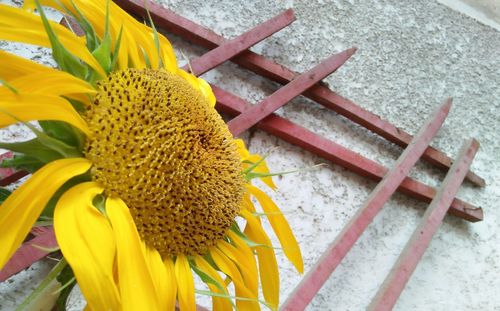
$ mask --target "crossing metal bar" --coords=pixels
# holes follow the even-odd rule
[[[55,237],[54,232],[51,228],[40,233],[33,239],[23,244],[10,259],[0,272],[0,282],[4,281],[11,276],[25,269],[30,266],[35,262],[43,258],[49,254],[49,252],[38,247],[37,246],[50,249],[58,246]]]
[[[412,136],[403,130],[396,127],[389,122],[335,93],[320,83],[301,94],[340,114],[371,131],[404,148],[411,142]],[[116,3],[129,12],[147,19],[146,7],[148,9],[155,24],[165,30],[206,48],[212,49],[224,43],[226,39],[212,31],[161,6],[149,0],[115,0]],[[295,79],[298,74],[282,65],[267,59],[262,56],[251,51],[246,51],[231,60],[243,67],[263,76],[282,84],[286,84]],[[421,158],[440,168],[448,170],[452,163],[452,159],[443,152],[432,147],[428,147]],[[465,178],[480,187],[485,185],[485,180],[470,170]]]
[[[281,107],[294,98],[298,96],[306,90],[336,70],[348,60],[355,52],[357,48],[351,48],[340,53],[331,56],[305,73],[298,76],[294,80],[282,87],[259,103],[254,105],[249,109],[245,111],[227,123],[230,132],[236,137]]]
[[[184,66],[183,69],[191,69],[193,74],[198,76],[214,68],[237,55],[266,38],[277,32],[291,23],[295,20],[293,10],[289,9],[267,21],[260,24],[239,36],[230,40],[225,41],[222,45],[206,53],[201,57],[191,60],[189,65]]]
[[[457,159],[446,176],[436,195],[427,209],[419,225],[415,230],[400,256],[369,306],[367,310],[374,311],[390,311],[392,309],[431,241],[433,236],[437,231],[441,224],[452,201],[464,179],[465,176],[479,147],[479,143],[476,140],[472,139],[464,143]]]
[[[451,106],[451,99],[449,99],[433,113],[399,158],[394,166],[385,176],[372,192],[361,208],[346,226],[302,280],[282,306],[282,310],[287,311],[295,311],[304,310],[316,294],[365,230],[392,195],[416,163],[442,125],[448,113]]]
[[[382,179],[388,170],[382,165],[312,132],[290,121],[273,114],[259,122],[256,127],[267,132],[288,142],[296,145],[334,163],[342,166],[360,175],[377,181]],[[217,108],[224,113],[231,115],[236,115],[253,106],[235,95],[223,90],[215,85],[211,85],[213,91],[217,99]],[[409,195],[424,202],[430,202],[433,198],[436,192],[434,188],[408,177],[406,177],[401,184],[398,191]],[[452,204],[449,213],[456,216],[472,222],[482,221],[483,217],[483,210],[459,199],[455,199]]]

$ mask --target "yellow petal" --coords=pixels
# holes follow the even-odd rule
[[[214,107],[215,107],[216,102],[216,98],[210,86],[206,81],[201,78],[197,78],[198,82],[198,87],[200,91],[201,91],[208,101],[211,106]]]
[[[104,189],[94,182],[86,182],[73,187],[64,193],[58,202],[54,214],[54,224],[57,240],[63,254],[72,268],[79,285],[90,309],[97,310],[118,310],[120,306],[120,299],[119,292],[113,277],[113,269],[116,250],[115,238],[111,227],[106,217],[93,206],[92,201],[95,196],[102,193]]]
[[[254,247],[257,253],[259,265],[259,271],[262,287],[263,294],[266,302],[270,304],[273,308],[277,308],[279,304],[279,290],[280,286],[279,281],[279,275],[277,263],[274,250],[268,237],[255,217],[249,211],[242,209],[240,213],[247,221],[247,227],[245,230],[245,234],[253,241],[259,244],[266,245]]]
[[[237,145],[238,151],[243,162],[248,156],[250,156],[250,154],[245,145],[245,142],[241,139],[234,139],[235,144]]]
[[[258,295],[258,276],[257,267],[254,260],[252,262],[253,256],[249,257],[244,253],[232,245],[225,241],[221,241],[217,244],[217,248],[221,251],[228,257],[232,260],[239,269],[243,277],[245,286],[257,297]]]
[[[55,71],[54,69],[38,64],[34,62],[7,52],[0,50],[0,79],[4,80],[8,82],[11,80],[27,74],[42,73]]]
[[[109,197],[106,201],[106,212],[111,223],[116,241],[117,255],[117,267],[119,283],[119,289],[121,294],[122,310],[159,310],[155,286],[151,278],[140,238],[133,220],[128,208],[122,200],[118,198]]]
[[[89,137],[91,133],[82,117],[77,113],[68,101],[58,96],[54,96],[35,94],[17,94],[11,93],[9,94],[3,94],[0,98],[0,127],[4,127],[21,121],[25,122],[35,120],[55,120],[67,122],[84,132]]]
[[[161,58],[166,70],[174,73],[177,69],[177,65],[174,53],[169,41],[161,34],[158,34],[160,45],[160,56],[155,45],[153,33],[152,29],[134,19],[113,2],[109,2],[110,30],[114,45],[118,35],[123,26],[122,39],[119,51],[118,62],[120,68],[123,69],[131,67],[144,68],[145,64],[144,52],[151,63],[153,69],[158,69],[159,59]],[[106,1],[78,1],[62,0],[61,3],[68,9],[74,13],[76,12],[72,5],[73,1],[79,10],[88,20],[96,32],[98,37],[102,39],[105,29]],[[41,4],[61,10],[59,1],[49,0],[42,0]]]
[[[237,234],[230,230],[227,233],[227,235],[231,241],[237,248],[250,262],[249,266],[251,267],[255,267],[255,269],[253,273],[257,276],[257,265],[255,257],[253,252],[251,249],[244,240],[240,238]]]
[[[187,257],[184,255],[178,255],[175,262],[175,274],[177,282],[178,288],[178,298],[181,311],[196,311],[195,295],[194,282],[192,273]]]
[[[164,262],[166,274],[166,278],[168,291],[167,295],[164,297],[165,301],[165,310],[171,311],[175,309],[177,293],[177,283],[175,273],[175,268],[173,260],[170,258],[165,258]]]
[[[72,75],[62,71],[54,70],[50,72],[47,71],[27,74],[8,82],[13,87],[20,93],[34,93],[57,96],[70,94],[95,93],[96,91],[92,86],[85,81],[75,77]]]
[[[25,43],[38,45],[50,48],[51,44],[48,36],[46,32],[41,18],[37,15],[18,8],[5,5],[0,5],[0,16],[2,16],[0,23],[0,38],[11,41],[16,41]],[[106,76],[105,72],[97,61],[87,48],[84,40],[78,37],[63,26],[54,22],[49,22],[53,30],[62,44],[70,53],[79,58],[90,66],[102,76]]]
[[[216,248],[213,248],[210,252],[210,254],[215,263],[220,270],[231,278],[235,286],[235,292],[237,297],[241,297],[253,299],[257,299],[257,295],[247,288],[244,281],[239,269],[223,252]],[[260,310],[259,304],[257,300],[253,301],[243,300],[237,300],[236,303],[237,308],[243,310]]]
[[[158,251],[146,246],[144,247],[151,277],[155,288],[157,299],[159,303],[159,310],[166,310],[168,301],[167,296],[170,294],[171,288],[168,287],[167,273],[166,268],[164,264]]]
[[[197,267],[203,272],[209,276],[215,281],[217,282],[219,286],[211,283],[206,283],[210,290],[215,293],[223,294],[228,295],[228,291],[224,281],[216,270],[201,256],[195,256],[195,262]],[[217,297],[213,296],[212,299],[212,310],[221,310],[223,311],[228,310],[228,311],[232,310],[232,305],[228,298]]]
[[[54,161],[46,165],[33,174],[32,176],[4,201],[0,208],[0,269],[4,266],[7,261],[13,254],[22,242],[51,197],[66,181],[75,176],[82,174],[88,170],[91,165],[89,161],[81,158],[75,159],[64,159]]]
[[[281,244],[284,252],[288,259],[292,262],[299,273],[303,273],[303,262],[300,248],[287,221],[276,204],[261,190],[247,183],[247,188],[252,195],[258,200]]]

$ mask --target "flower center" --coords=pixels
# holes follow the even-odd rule
[[[147,245],[158,250],[163,257],[181,254],[192,255],[205,253],[223,237],[238,213],[244,190],[241,162],[233,139],[224,122],[202,94],[181,77],[164,71],[129,69],[113,73],[98,85],[98,93],[86,117],[94,136],[87,141],[85,156],[93,162],[92,177],[104,187],[106,195],[120,197],[129,207],[139,233]]]

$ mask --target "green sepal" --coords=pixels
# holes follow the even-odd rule
[[[260,161],[254,162],[256,163],[246,160],[242,163],[251,164],[251,166],[250,166],[243,171],[242,173],[245,175],[251,172],[259,165],[263,162],[264,162],[268,155],[265,155],[258,160]]]
[[[106,197],[100,193],[93,198],[92,203],[103,215],[106,215],[106,211],[105,207]]]
[[[98,37],[92,25],[81,12],[75,3],[71,1],[73,9],[75,10],[76,14],[72,11],[66,8],[65,7],[66,14],[74,18],[82,30],[84,31],[86,40],[86,45],[89,51],[94,51],[100,42]]]
[[[44,144],[37,138],[28,141],[12,143],[8,143],[0,142],[0,148],[6,149],[14,152],[26,154],[33,158],[38,160],[43,163],[47,163],[52,161],[58,159],[62,158],[62,155],[58,152],[48,147]]]
[[[270,246],[254,242],[243,233],[240,229],[236,223],[234,223],[230,228],[231,232],[232,231],[242,239],[248,246],[252,248],[255,247],[259,247],[275,249],[281,249]]]
[[[44,219],[52,219],[53,217],[55,207],[57,203],[60,198],[67,190],[76,185],[81,183],[90,181],[92,176],[88,173],[82,175],[76,176],[72,178],[62,185],[54,194],[48,202],[41,214],[39,220]]]
[[[10,195],[12,192],[7,189],[3,188],[0,188],[0,204],[4,202]]]
[[[50,136],[65,143],[70,146],[76,147],[78,149],[82,149],[85,142],[85,135],[78,129],[65,122],[59,121],[37,121],[45,133]]]
[[[200,278],[204,283],[208,284],[212,284],[216,286],[219,290],[227,295],[228,295],[228,293],[226,289],[216,280],[210,276],[199,269],[194,263],[190,262],[190,265],[193,270]],[[228,299],[231,303],[234,309],[236,310],[236,306],[232,299],[228,298]]]
[[[111,66],[112,70],[115,70],[117,65],[119,49],[120,49],[122,35],[123,29],[123,24],[120,29],[120,31],[117,37],[115,44],[115,46],[112,57],[112,61]]]
[[[88,73],[88,67],[82,63],[81,63],[79,59],[74,56],[62,45],[57,36],[50,25],[45,13],[40,4],[39,1],[35,1],[39,13],[45,28],[48,37],[51,43],[52,53],[53,58],[62,70],[82,79],[85,79]]]
[[[0,164],[0,167],[5,168],[12,168],[16,170],[25,170],[29,172],[29,173],[33,173],[45,165],[45,163],[36,158],[29,156],[21,154],[22,155],[14,155],[14,157],[9,159],[9,158],[4,159]]]
[[[99,45],[91,51],[93,55],[101,65],[106,72],[106,73],[110,73],[113,68],[111,67],[112,63],[112,57],[111,53],[112,45],[112,41],[111,36],[109,32],[109,0],[107,0],[106,3],[105,29],[103,38]]]
[[[154,39],[155,46],[159,61],[158,68],[163,68],[163,63],[161,57],[161,53],[160,42],[158,33],[151,16],[148,8],[146,6],[146,10],[148,17],[150,25],[153,31]]]
[[[62,271],[59,274],[56,279],[63,286],[58,290],[59,296],[53,309],[55,311],[65,311],[66,309],[67,300],[71,291],[76,284],[74,274],[70,266],[66,265]]]
[[[40,131],[30,124],[26,122],[21,122],[26,126],[38,137],[36,138],[40,143],[62,155],[62,157],[67,158],[78,157],[82,157],[83,155],[79,148],[71,146],[60,140],[50,136],[44,132]]]
[[[247,182],[248,182],[255,178],[259,178],[277,176],[289,174],[306,171],[311,170],[324,165],[325,164],[318,164],[313,166],[306,168],[299,169],[288,171],[272,173],[259,173],[251,171],[246,172],[247,170],[244,171],[244,176]]]
[[[6,80],[0,79],[0,84],[3,84],[1,85],[7,88],[14,93],[17,94],[19,93],[17,89],[5,81]]]
[[[217,297],[229,299],[233,299],[245,301],[251,301],[258,302],[264,305],[270,309],[275,310],[271,305],[264,301],[256,298],[249,298],[237,296],[234,296],[226,294],[215,293],[211,291],[203,290],[196,290],[195,288],[195,293],[202,295]]]
[[[35,144],[34,147],[42,145],[60,154],[62,156],[59,158],[65,158],[82,157],[83,155],[81,151],[77,147],[70,146],[63,142],[57,139],[50,136],[34,127],[33,125],[27,122],[21,120],[14,115],[6,111],[2,111],[0,108],[0,112],[4,113],[21,123],[28,128],[37,136],[34,140],[35,140],[40,144]],[[8,143],[3,143],[6,148],[17,148],[15,145],[23,143],[16,143],[12,144],[12,147],[7,147]],[[27,151],[26,153],[34,157],[39,157],[44,155],[32,155],[33,151]],[[35,152],[37,149],[35,147]],[[24,151],[19,151],[25,153]]]

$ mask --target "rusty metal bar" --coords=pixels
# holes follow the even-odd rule
[[[432,139],[441,127],[448,113],[451,106],[451,99],[449,99],[434,112],[399,158],[394,166],[385,176],[382,180],[375,188],[362,206],[355,215],[302,280],[282,306],[282,310],[291,311],[300,310],[304,310],[309,303],[330,276],[364,231],[396,190],[426,149]]]
[[[342,166],[353,172],[376,181],[381,180],[389,170],[382,165],[312,132],[290,121],[273,114],[272,114],[257,124],[257,127],[288,142],[296,145],[334,163]],[[217,99],[217,108],[224,113],[231,115],[236,115],[253,106],[237,96],[223,90],[212,84],[211,86]],[[430,202],[433,198],[436,192],[434,188],[408,177],[401,183],[398,191],[409,195],[425,202]],[[455,199],[448,213],[472,222],[482,221],[483,217],[483,210],[459,199]]]
[[[394,143],[402,147],[406,147],[413,137],[406,132],[357,105],[353,102],[333,92],[319,83],[302,94],[324,106],[335,111],[343,116]],[[206,48],[212,49],[224,43],[226,39],[210,30],[176,14],[160,5],[147,0],[115,0],[116,3],[129,12],[147,18],[145,7],[147,7],[156,25],[170,32]],[[298,74],[287,68],[251,51],[246,51],[235,57],[232,61],[258,74],[283,84],[290,83]],[[444,153],[432,147],[428,147],[421,158],[440,168],[447,169],[451,166],[452,160]],[[466,178],[477,186],[485,186],[485,180],[469,170]]]
[[[445,215],[465,176],[479,147],[479,143],[476,140],[472,139],[464,143],[457,159],[450,169],[438,191],[425,213],[419,225],[415,230],[400,256],[369,306],[367,310],[374,311],[388,311],[392,309],[431,241],[433,236],[437,231],[441,224]]]
[[[33,239],[23,244],[10,259],[0,272],[0,282],[4,281],[11,276],[27,268],[32,264],[48,255],[48,252],[35,246],[40,246],[46,248],[54,248],[58,246],[55,237],[54,231],[51,228],[40,233]]]
[[[236,117],[227,123],[230,132],[236,137],[246,130],[260,121],[315,84],[336,70],[346,62],[355,52],[357,48],[351,48],[340,53],[331,56],[310,70],[304,73],[269,96],[259,103],[253,106]]]
[[[206,53],[202,56],[191,61],[190,66],[186,65],[183,69],[191,69],[193,74],[198,76],[212,69],[242,52],[261,41],[282,29],[293,22],[295,18],[293,10],[289,9],[265,22],[262,23],[234,39],[228,40],[218,47]]]

